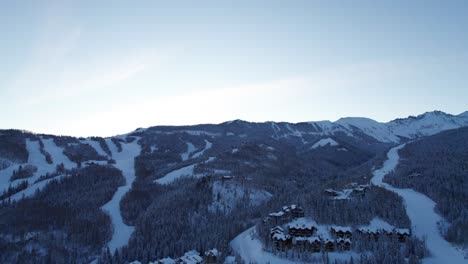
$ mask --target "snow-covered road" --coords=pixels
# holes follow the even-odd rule
[[[116,162],[115,167],[121,170],[126,181],[125,185],[118,188],[109,202],[102,206],[102,210],[109,214],[113,227],[113,234],[111,240],[108,244],[110,251],[113,252],[117,249],[127,245],[130,237],[134,230],[134,227],[126,225],[123,221],[120,209],[120,202],[123,197],[131,188],[132,184],[136,177],[135,174],[135,157],[139,155],[142,149],[135,139],[132,143],[122,143],[122,151],[118,152],[114,143],[108,138],[106,142],[112,153],[112,157]]]
[[[396,193],[403,198],[407,213],[412,223],[412,233],[421,239],[425,239],[427,248],[433,255],[429,258],[424,259],[424,263],[433,264],[439,263],[442,264],[448,263],[452,264],[463,263],[468,264],[468,259],[464,259],[462,252],[458,250],[454,247],[441,236],[437,224],[444,219],[434,211],[436,203],[428,197],[411,189],[400,189],[383,182],[384,176],[394,170],[398,164],[399,158],[398,151],[404,147],[405,143],[391,149],[387,154],[387,159],[384,163],[382,168],[373,171],[373,177],[370,182],[374,185],[379,186]]]

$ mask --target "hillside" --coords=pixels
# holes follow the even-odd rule
[[[95,137],[83,138],[37,134],[18,130],[0,130],[0,263],[82,263],[96,261],[103,263],[126,263],[136,260],[145,263],[165,258],[176,259],[193,250],[203,253],[217,248],[216,262],[237,257],[229,243],[244,231],[261,224],[265,217],[286,205],[300,205],[305,216],[322,226],[341,225],[355,228],[370,225],[378,219],[395,228],[411,229],[411,221],[408,217],[401,197],[383,188],[369,185],[373,169],[381,165],[389,148],[401,143],[410,142],[401,154],[411,166],[397,168],[395,175],[386,179],[396,186],[413,188],[426,194],[439,204],[438,210],[452,224],[446,234],[448,240],[463,245],[467,228],[465,214],[457,217],[457,212],[465,210],[460,202],[467,196],[462,179],[467,146],[464,142],[468,116],[463,114],[456,116],[437,111],[384,123],[365,118],[342,118],[335,122],[326,121],[297,123],[275,122],[255,123],[238,120],[221,123],[190,126],[160,126],[138,129],[127,134],[106,138]],[[382,239],[371,242],[358,237],[349,249],[352,253],[336,259],[343,262],[364,254],[370,263],[394,263],[409,258],[415,261],[425,257],[424,246],[419,237],[412,237],[403,243]],[[425,160],[415,154],[425,152],[434,158],[441,155],[448,157],[440,168],[454,170],[453,182],[448,174],[440,174],[442,178],[423,179],[435,182],[430,189],[416,178],[406,181],[399,180],[404,175],[415,172],[428,176],[435,161]],[[259,238],[276,257],[288,258],[288,254],[309,254],[293,249],[284,254],[275,250],[259,229]],[[447,208],[448,203],[457,204],[456,213]]]

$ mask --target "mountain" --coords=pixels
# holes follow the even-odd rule
[[[170,131],[187,131],[191,133],[211,133],[214,135],[224,135],[228,133],[235,135],[269,137],[278,140],[295,138],[304,144],[310,143],[318,137],[327,136],[344,136],[351,137],[362,140],[366,138],[381,143],[398,143],[424,136],[432,135],[442,131],[461,127],[468,126],[468,111],[458,115],[453,115],[438,111],[434,111],[415,116],[410,116],[406,118],[399,118],[386,123],[381,123],[371,119],[362,117],[352,117],[342,118],[334,122],[328,121],[318,121],[297,123],[275,122],[254,123],[241,120],[235,120],[222,123],[218,125],[203,125],[172,127],[167,127],[161,126],[148,128],[149,131],[159,131],[162,133]]]
[[[373,168],[381,166],[389,148],[404,142],[434,142],[422,140],[445,130],[455,129],[462,141],[468,133],[467,129],[456,129],[468,125],[468,113],[452,115],[437,111],[384,123],[365,118],[347,117],[334,122],[325,121],[293,123],[283,122],[251,122],[236,120],[215,124],[204,124],[188,126],[158,126],[137,129],[127,134],[104,138],[99,137],[81,138],[39,134],[17,130],[0,130],[0,263],[87,263],[98,260],[102,263],[128,263],[136,259],[144,263],[164,258],[197,258],[193,250],[203,253],[215,248],[220,250],[218,262],[235,257],[228,243],[238,235],[256,225],[266,231],[262,219],[288,205],[301,205],[305,215],[324,227],[334,225],[358,227],[384,221],[386,225],[405,229],[411,227],[403,202],[396,194],[379,187],[367,188]],[[396,263],[404,258],[421,257],[424,245],[416,236],[404,243],[390,241],[360,242],[350,247],[356,259],[363,252],[373,252],[369,263]],[[268,250],[275,251],[267,233],[260,239]],[[458,160],[462,167],[457,172],[465,171],[464,152],[457,149]],[[446,136],[436,142],[441,146],[452,137]],[[465,232],[463,223],[456,223],[457,231]],[[349,261],[350,254],[337,252],[344,259]],[[464,218],[450,217],[457,222]],[[311,257],[302,251],[304,259]]]

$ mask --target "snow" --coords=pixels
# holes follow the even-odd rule
[[[356,117],[350,117],[346,118],[341,118],[334,123],[341,125],[350,130],[354,130],[353,127],[355,127],[361,130],[366,134],[382,142],[398,142],[401,140],[391,132],[393,131],[388,128],[386,124],[377,122],[377,121],[368,118]]]
[[[16,165],[11,165],[8,167],[2,170],[0,170],[0,192],[2,192],[8,188],[10,184],[10,177],[12,176],[13,172],[13,171],[18,169],[19,165],[15,164]]]
[[[176,262],[177,261],[171,258],[168,257],[158,260],[158,262],[154,262],[154,263],[169,264],[175,264]]]
[[[84,140],[82,140],[82,143],[88,144],[95,149],[100,156],[102,156],[107,157],[108,155],[102,148],[98,141],[92,140],[91,138],[87,138]]]
[[[292,127],[288,124],[286,124],[286,128],[292,133],[286,134],[284,135],[287,137],[291,135],[296,137],[300,137],[301,139],[303,144],[307,144],[306,143],[302,135],[302,134],[299,130],[291,128]]]
[[[33,165],[37,167],[37,170],[32,177],[25,179],[20,179],[10,182],[9,180],[14,170],[18,169],[19,165],[15,164],[5,169],[0,171],[0,190],[4,190],[10,185],[15,186],[25,180],[30,184],[27,188],[10,197],[12,201],[18,200],[23,197],[30,197],[38,190],[44,188],[52,179],[48,179],[37,183],[33,183],[41,176],[55,172],[57,164],[63,163],[66,168],[69,169],[76,167],[76,163],[69,160],[63,153],[63,149],[57,146],[54,142],[52,138],[42,140],[44,144],[44,148],[51,156],[54,164],[48,164],[45,159],[44,155],[40,151],[39,141],[26,140],[26,145],[29,155],[27,164]],[[58,179],[63,176],[60,176],[53,178]]]
[[[275,133],[275,134],[280,131],[281,131],[281,128],[274,122],[270,122],[271,124],[272,129]]]
[[[340,195],[333,197],[333,199],[338,200],[343,200],[350,199],[350,195],[352,194],[353,190],[354,189],[344,189],[341,191],[335,191]]]
[[[194,172],[193,171],[195,167],[198,163],[193,164],[173,171],[167,174],[163,177],[154,181],[155,182],[164,185],[170,184],[180,178],[185,177],[194,176]]]
[[[236,260],[235,256],[227,256],[225,259],[224,264],[233,264],[237,263]]]
[[[108,242],[108,246],[111,252],[114,252],[115,250],[124,246],[128,243],[130,237],[134,230],[134,226],[129,226],[124,223],[122,217],[120,210],[120,202],[122,198],[130,189],[132,184],[136,177],[135,174],[135,157],[141,153],[141,148],[137,139],[130,143],[122,143],[122,152],[118,152],[116,146],[112,143],[111,139],[106,139],[106,142],[110,148],[113,158],[117,162],[113,165],[122,171],[123,176],[125,177],[126,183],[125,185],[118,188],[110,201],[100,208],[110,216],[113,226],[113,232],[111,240]]]
[[[203,260],[198,251],[194,250],[187,252],[180,258],[180,260],[182,263],[191,264],[201,263]]]
[[[339,144],[334,140],[330,138],[324,138],[326,139],[321,139],[315,143],[313,144],[311,148],[314,149],[321,147],[328,146],[326,145],[333,146],[338,146]]]
[[[361,226],[357,229],[364,230],[371,232],[376,232],[380,230],[391,232],[396,228],[385,221],[377,217],[376,217],[371,220],[370,224],[366,226]]]
[[[432,135],[440,132],[446,130],[457,128],[468,125],[468,118],[462,115],[456,116],[449,115],[442,112],[435,111],[425,113],[416,117],[411,117],[407,119],[399,119],[389,122],[388,125],[394,134],[397,135],[409,138],[416,138],[416,137]]]
[[[277,256],[272,253],[266,251],[262,248],[264,247],[261,241],[256,238],[257,236],[256,232],[255,227],[251,227],[239,235],[231,241],[230,245],[233,250],[239,255],[244,263],[253,263],[262,264],[266,263],[275,264],[281,264],[304,263],[297,260],[290,260],[283,258]],[[352,252],[329,252],[328,255],[331,262],[337,260],[348,261],[352,255],[354,259],[359,259],[357,254]],[[316,255],[318,260],[322,259],[320,253],[310,254],[312,255]]]
[[[202,156],[206,150],[210,149],[212,147],[212,143],[206,140],[203,141],[205,141],[205,145],[204,149],[192,155],[194,156],[191,157],[196,158]]]
[[[464,259],[462,252],[458,250],[443,238],[438,229],[438,223],[445,221],[442,217],[436,213],[434,209],[436,204],[428,197],[411,189],[400,189],[383,182],[384,176],[395,169],[399,160],[398,150],[402,149],[406,145],[403,144],[391,149],[387,154],[387,159],[384,163],[382,168],[373,171],[373,177],[371,183],[396,193],[403,198],[407,214],[412,223],[412,233],[418,237],[425,240],[428,249],[432,255],[430,258],[424,259],[424,263],[434,264],[437,263],[449,263],[453,264],[462,263],[467,263],[468,259]]]
[[[187,143],[187,151],[181,154],[181,159],[184,161],[188,160],[188,159],[192,153],[196,150],[195,146],[191,143],[187,142],[186,145]]]
[[[65,175],[59,175],[59,176],[41,181],[40,181],[17,193],[6,199],[10,199],[11,202],[20,200],[24,197],[25,198],[31,197],[37,192],[35,191],[41,190],[50,182],[54,180],[59,180],[67,176]]]
[[[33,176],[27,179],[30,184],[37,180],[41,175],[44,175],[48,173],[54,172],[56,168],[56,165],[52,164],[48,164],[45,159],[45,157],[40,151],[40,146],[39,141],[32,141],[28,139],[27,141],[26,139],[26,147],[28,151],[29,155],[28,158],[28,164],[31,164],[37,167],[37,171],[35,172]],[[18,180],[14,182],[20,182],[24,180],[22,179]]]
[[[189,165],[173,171],[167,174],[161,178],[153,181],[154,182],[159,184],[166,185],[173,183],[175,181],[180,178],[189,177],[201,178],[202,177],[206,175],[200,174],[194,174],[194,170],[195,166],[199,163],[194,163],[196,164]],[[205,163],[213,161],[216,158],[212,157],[211,156],[208,160],[204,161]]]
[[[213,183],[212,190],[212,200],[213,202],[209,205],[208,209],[212,212],[220,211],[226,214],[230,213],[238,204],[239,202],[244,201],[250,206],[253,207],[257,206],[269,200],[273,195],[267,191],[250,188],[251,189],[247,189],[237,182],[233,181],[221,182],[223,181],[217,181]],[[247,201],[243,200],[247,197]]]
[[[73,168],[77,166],[77,164],[71,161],[67,156],[63,154],[63,148],[57,146],[52,138],[46,139],[42,139],[43,144],[44,142],[44,149],[51,155],[53,162],[57,165],[63,163],[65,167],[65,168],[69,169]]]
[[[219,133],[214,133],[205,131],[193,130],[178,130],[176,131],[152,131],[153,133],[160,134],[168,134],[168,135],[180,133],[186,133],[190,135],[198,136],[205,135],[212,137],[216,137],[221,136],[223,135]]]
[[[18,179],[12,182],[9,181],[13,171],[18,169],[19,165],[13,165],[5,169],[0,171],[0,190],[5,190],[10,185],[15,186],[26,180],[29,184],[28,188],[17,193],[9,198],[13,201],[18,200],[23,197],[31,197],[36,191],[41,189],[51,181],[52,179],[41,181],[35,184],[34,182],[44,175],[55,172],[57,164],[63,163],[67,169],[74,168],[76,164],[70,161],[63,153],[63,149],[56,146],[52,139],[43,139],[44,147],[46,151],[50,154],[54,163],[52,164],[47,163],[44,156],[40,151],[40,146],[39,141],[33,141],[27,138],[26,143],[26,148],[29,154],[27,164],[33,165],[37,167],[37,171],[32,175],[34,176],[24,179]]]

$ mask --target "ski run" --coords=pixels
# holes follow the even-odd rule
[[[411,221],[413,234],[424,240],[431,256],[423,260],[423,263],[430,264],[449,264],[468,263],[468,260],[464,258],[463,254],[443,238],[438,228],[438,223],[445,220],[434,211],[436,203],[428,197],[411,189],[400,189],[383,182],[384,176],[391,172],[397,167],[399,159],[398,151],[406,146],[403,144],[391,149],[387,154],[387,159],[384,163],[382,168],[373,171],[373,177],[370,182],[374,185],[379,186],[396,193],[401,196],[404,202],[407,214]]]

